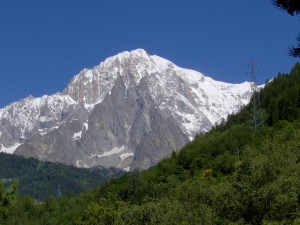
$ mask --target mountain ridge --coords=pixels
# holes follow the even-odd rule
[[[92,69],[84,69],[72,78],[64,90],[53,95],[36,98],[29,97],[9,105],[0,110],[0,151],[18,154],[43,160],[57,161],[83,167],[89,167],[99,165],[112,166],[128,170],[138,167],[147,168],[155,164],[160,158],[165,157],[178,150],[199,132],[206,132],[214,125],[219,123],[229,115],[238,111],[241,107],[249,102],[251,95],[251,84],[247,82],[240,84],[230,84],[214,80],[196,71],[178,67],[173,63],[156,55],[151,56],[141,48],[130,52],[126,51],[108,58]],[[162,149],[159,153],[157,150],[152,151],[153,148]],[[160,141],[148,142],[156,139]],[[168,140],[163,140],[165,135]]]

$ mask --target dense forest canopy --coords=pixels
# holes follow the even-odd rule
[[[4,186],[7,186],[17,180],[17,192],[19,196],[29,195],[33,196],[36,201],[42,201],[51,196],[57,196],[71,194],[77,194],[83,191],[89,190],[103,184],[111,179],[111,177],[117,177],[123,174],[123,171],[114,168],[108,169],[100,167],[89,169],[78,168],[58,163],[42,162],[32,158],[26,159],[24,157],[10,154],[0,153],[0,179],[4,179]]]

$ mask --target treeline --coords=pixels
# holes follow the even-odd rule
[[[268,126],[272,126],[279,121],[284,120],[291,122],[299,118],[300,116],[300,63],[297,63],[291,71],[290,74],[284,74],[280,73],[274,78],[270,81],[266,82],[264,89],[261,90],[259,94],[261,106],[263,111],[264,124]],[[234,124],[239,124],[243,123],[248,122],[252,119],[252,111],[251,113],[252,101],[250,104],[243,108],[240,113],[233,115],[229,115],[226,121],[215,128],[221,130],[227,129]]]
[[[13,182],[17,182],[18,195],[22,196],[26,195],[30,195],[34,197],[36,201],[42,201],[51,196],[59,196],[69,194],[77,194],[83,191],[92,189],[110,180],[112,176],[119,177],[122,173],[122,171],[112,168],[113,169],[108,169],[100,167],[91,169],[78,168],[58,163],[43,162],[32,158],[26,159],[20,156],[2,153],[0,153],[0,179],[4,180],[4,186],[8,186]]]
[[[266,225],[289,224],[293,225],[300,224],[300,116],[289,117],[287,113],[275,120],[271,120],[273,111],[269,108],[271,100],[269,98],[283,99],[282,95],[290,92],[279,88],[293,89],[287,84],[293,86],[295,81],[300,78],[299,69],[300,65],[296,65],[290,75],[281,75],[274,79],[260,94],[266,125],[256,132],[251,127],[251,110],[249,105],[238,114],[228,118],[228,123],[221,124],[208,133],[199,135],[178,153],[173,153],[171,157],[163,160],[156,166],[146,171],[135,171],[127,174],[89,192],[83,193],[74,197],[67,196],[60,198],[49,198],[41,204],[34,204],[32,198],[28,196],[11,201],[11,209],[6,215],[3,224],[70,224],[81,225],[104,224],[188,224],[223,225],[262,224]],[[277,105],[278,111],[282,111],[282,104],[291,104],[285,102]]]
[[[171,158],[162,160],[157,166],[147,171],[129,173],[91,192],[86,192],[74,197],[66,196],[59,198],[49,198],[41,204],[35,204],[33,198],[26,196],[15,200],[12,209],[7,213],[6,220],[3,224],[74,224],[78,225],[93,224],[250,224],[299,224],[300,220],[300,155],[299,151],[300,121],[291,122],[281,121],[271,128],[267,127],[255,133],[244,125],[236,125],[221,134],[217,131],[203,136],[199,136],[196,141],[189,144],[178,154],[174,153]],[[236,145],[240,149],[237,153]],[[248,140],[245,145],[243,140]]]
[[[300,113],[300,65],[298,62],[289,75],[285,74],[279,74],[271,83],[267,84],[266,88],[261,92],[261,102],[265,109],[266,109],[267,117],[266,121],[269,126],[273,125],[280,120],[286,120],[291,122],[299,117]]]

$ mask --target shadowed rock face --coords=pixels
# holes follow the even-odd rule
[[[73,162],[78,158],[79,158],[83,155],[77,149],[76,142],[72,141],[72,139],[74,132],[79,132],[81,129],[81,124],[77,121],[72,121],[72,122],[64,124],[58,128],[49,133],[44,135],[36,134],[32,138],[16,149],[15,154],[22,155],[28,157],[32,157],[41,160],[45,160],[55,162],[59,162],[67,164],[74,164]]]
[[[176,123],[170,119],[163,116],[159,108],[143,87],[143,81],[136,87],[131,85],[126,89],[122,78],[118,77],[110,95],[107,95],[103,101],[95,107],[89,119],[89,128],[87,132],[82,135],[81,144],[81,149],[87,156],[79,163],[84,163],[88,165],[99,164],[124,168],[132,167],[131,169],[137,167],[147,168],[153,165],[164,157],[169,156],[172,152],[181,148],[188,140],[187,135],[183,133]],[[115,148],[121,151],[117,154],[104,157],[98,157],[107,152]],[[92,154],[96,154],[94,157],[90,158]]]
[[[63,92],[50,96],[44,96],[40,98],[27,98],[12,104],[0,110],[0,151],[8,151],[27,157],[33,157],[41,160],[56,161],[81,167],[91,167],[95,166],[116,167],[126,170],[131,170],[137,168],[148,168],[156,163],[161,159],[180,149],[199,132],[206,132],[216,123],[226,118],[228,114],[237,112],[239,108],[249,102],[251,95],[251,83],[231,84],[215,81],[197,72],[180,68],[168,61],[157,56],[150,56],[144,51],[140,49],[134,51],[121,53],[106,60],[99,65],[92,69],[85,69],[73,78]]]
[[[148,168],[156,163],[161,159],[168,156],[173,152],[181,148],[184,144],[188,142],[188,137],[172,119],[165,117],[150,95],[146,92],[147,77],[137,85],[131,83],[126,87],[121,76],[118,76],[112,89],[110,94],[106,95],[103,101],[94,107],[93,111],[89,115],[87,129],[82,130],[83,124],[76,120],[65,124],[44,135],[37,134],[18,148],[14,153],[25,156],[37,158],[41,160],[56,161],[83,167],[90,167],[100,165],[108,167],[116,167],[125,169],[144,168]],[[80,134],[80,138],[76,138],[76,134]]]

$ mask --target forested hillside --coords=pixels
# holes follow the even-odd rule
[[[173,153],[171,157],[163,160],[156,166],[146,171],[129,173],[89,192],[83,193],[74,197],[66,196],[59,198],[49,198],[40,204],[34,204],[33,198],[29,196],[14,198],[14,185],[9,189],[2,190],[0,201],[0,210],[3,224],[74,224],[79,225],[102,224],[199,224],[207,225],[224,224],[300,224],[300,82],[300,64],[297,64],[290,74],[281,74],[268,84],[260,93],[261,103],[265,120],[265,126],[256,131],[251,128],[251,104],[245,108],[238,114],[229,117],[227,122],[216,127],[207,134],[199,134],[194,141],[190,142],[178,153]]]
[[[120,170],[112,168],[111,169],[107,169],[100,167],[89,169],[78,168],[58,163],[42,162],[32,158],[26,159],[23,157],[4,153],[0,153],[0,179],[4,179],[6,187],[13,182],[17,182],[17,190],[19,196],[29,195],[33,196],[36,201],[41,201],[50,196],[59,196],[69,194],[77,194],[83,191],[90,190],[95,187],[101,185],[110,180],[112,176],[117,177],[124,173]]]

